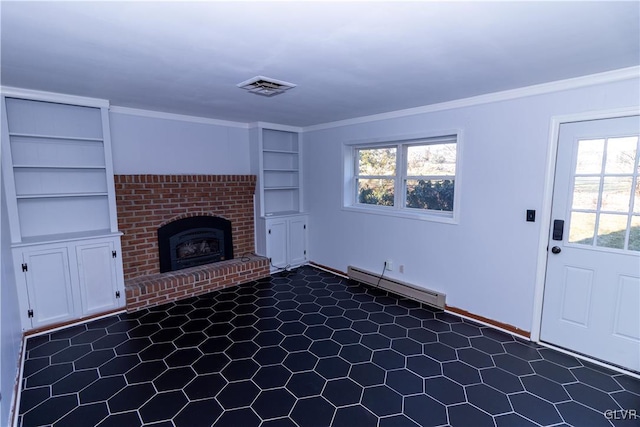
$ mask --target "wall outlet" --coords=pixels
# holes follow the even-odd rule
[[[389,271],[393,271],[393,261],[391,260],[387,260],[385,261],[386,265],[386,270]]]
[[[400,265],[399,268],[399,273],[404,273],[404,265]]]

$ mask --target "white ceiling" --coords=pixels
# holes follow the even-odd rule
[[[454,100],[504,90],[640,65],[640,1],[566,2],[224,2],[17,2],[1,1],[1,85],[109,99],[112,105],[244,122],[260,121],[305,126]],[[235,86],[257,74],[298,84],[296,88],[273,98],[257,96]]]

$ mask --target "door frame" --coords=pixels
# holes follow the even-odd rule
[[[553,192],[555,181],[555,172],[560,128],[561,124],[602,119],[609,119],[640,115],[640,106],[616,109],[602,110],[566,115],[551,116],[549,132],[543,198],[540,219],[540,228],[537,263],[535,278],[533,314],[530,339],[535,342],[554,348],[567,353],[571,352],[540,341],[544,290],[546,278],[549,237],[551,222]],[[616,369],[605,363],[592,359],[594,363]],[[630,373],[619,368],[621,372]]]

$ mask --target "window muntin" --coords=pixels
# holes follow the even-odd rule
[[[384,209],[394,209],[398,211],[420,213],[436,213],[452,217],[454,208],[455,181],[457,164],[457,137],[451,136],[405,142],[399,142],[393,145],[385,145],[354,146],[354,188],[355,194],[354,205],[376,207],[380,206]]]

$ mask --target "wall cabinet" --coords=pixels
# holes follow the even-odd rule
[[[119,238],[96,239],[92,239],[23,246],[13,248],[14,261],[18,269],[16,276],[18,288],[27,292],[18,292],[22,307],[23,325],[26,330],[68,321],[120,308],[125,304],[124,291],[118,278],[122,275]]]
[[[24,314],[23,330],[62,322],[107,311],[124,305],[124,283],[120,258],[110,259],[114,251],[119,257],[120,237],[117,226],[107,101],[2,88],[2,184],[7,203],[12,249],[14,257],[21,309]],[[117,300],[116,293],[123,297]]]
[[[307,230],[308,216],[304,214],[292,215],[260,219],[258,228],[261,235],[265,236],[263,245],[265,250],[266,256],[270,258],[272,272],[283,269],[294,268],[304,264],[308,261],[307,252]]]

